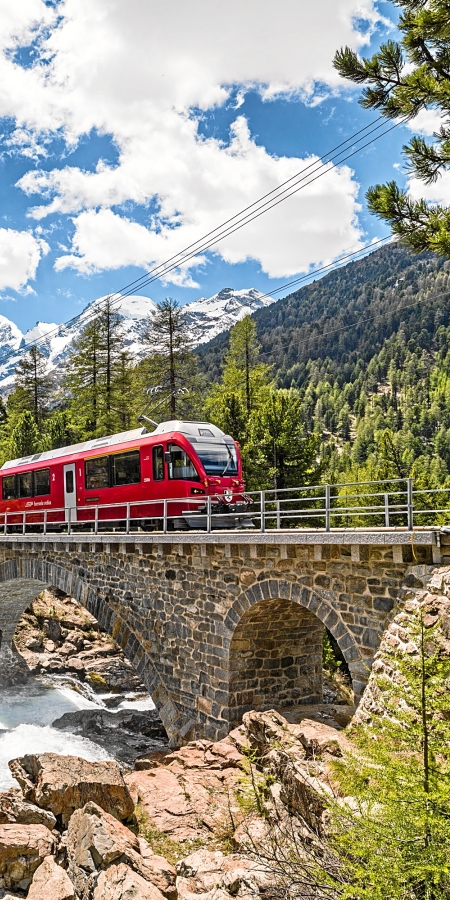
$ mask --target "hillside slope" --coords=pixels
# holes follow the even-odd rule
[[[262,361],[273,364],[273,373],[278,386],[300,388],[303,420],[306,429],[320,435],[325,478],[345,481],[413,476],[419,478],[430,487],[450,483],[450,262],[430,255],[413,256],[401,247],[391,245],[337,271],[281,300],[269,310],[259,310],[254,317],[262,350]],[[227,344],[226,336],[220,336],[198,351],[202,366],[211,381],[218,377]]]
[[[279,385],[287,386],[293,383],[299,386],[305,385],[309,378],[311,361],[316,360],[322,371],[344,383],[353,377],[355,365],[366,365],[382,348],[386,340],[402,329],[406,340],[421,333],[420,343],[429,350],[438,325],[450,325],[450,285],[448,281],[449,267],[442,259],[425,254],[415,257],[398,245],[389,245],[320,279],[280,300],[271,308],[258,310],[254,316],[265,362],[274,364]],[[228,343],[228,335],[220,335],[198,351],[202,366],[211,378],[217,378],[220,364]]]

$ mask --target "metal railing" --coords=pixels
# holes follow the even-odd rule
[[[3,513],[3,534],[18,533],[66,533],[87,532],[91,534],[121,532],[128,534],[140,531],[153,530],[164,534],[186,530],[210,532],[248,528],[261,532],[297,529],[326,531],[352,529],[399,529],[411,531],[418,527],[436,527],[450,524],[450,488],[425,489],[414,484],[412,478],[381,481],[327,484],[251,492],[246,495],[252,499],[251,505],[230,509],[217,509],[217,496],[185,497],[91,505],[74,508],[28,509]]]

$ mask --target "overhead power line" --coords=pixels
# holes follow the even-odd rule
[[[392,237],[390,235],[385,238],[372,242],[357,250],[344,255],[328,265],[319,268],[311,272],[292,281],[282,285],[272,291],[261,295],[262,298],[271,296],[289,287],[307,280],[313,279],[315,275],[327,272],[331,272],[340,268],[351,259],[364,253],[368,253],[377,246],[385,244],[391,241]],[[83,314],[80,314],[64,323],[37,339],[26,344],[22,347],[8,351],[0,360],[0,367],[4,365],[11,357],[19,356],[34,347],[39,348],[39,346],[44,344],[53,336],[57,335],[63,328],[67,328],[77,323],[81,318]],[[84,318],[83,324],[87,324],[99,315],[98,306],[94,311]],[[120,295],[114,303],[119,303],[122,295]]]
[[[380,133],[376,134],[382,128],[384,120],[382,115],[323,155],[322,160],[316,160],[301,169],[297,173],[220,225],[164,262],[156,266],[118,291],[107,296],[102,302],[97,304],[85,318],[86,323],[97,316],[108,302],[118,305],[122,299],[132,295],[149,284],[165,276],[174,269],[215,245],[318,179],[398,126],[404,119],[398,121]],[[83,313],[63,323],[40,338],[6,354],[0,361],[0,366],[13,356],[19,356],[31,349],[48,341],[51,337],[59,334],[63,328],[69,327],[81,319]],[[289,284],[298,283],[304,279],[311,277],[316,273],[312,272]],[[279,292],[283,286],[266,295]],[[368,142],[365,138],[375,134]],[[322,267],[319,272],[329,267]],[[346,152],[352,148],[352,152]]]

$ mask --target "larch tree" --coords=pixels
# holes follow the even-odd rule
[[[283,489],[291,487],[305,486],[318,482],[321,472],[317,460],[319,441],[317,435],[306,433],[303,425],[302,404],[299,392],[294,389],[272,389],[266,400],[252,412],[250,417],[248,439],[243,450],[244,465],[248,473],[247,480],[249,487]]]
[[[262,363],[259,358],[260,348],[256,333],[256,326],[251,316],[247,316],[230,329],[230,345],[225,358],[225,362],[220,382],[213,386],[205,403],[206,412],[213,422],[244,445],[248,437],[250,418],[257,408],[269,398],[271,382],[271,367]]]
[[[7,405],[9,415],[14,421],[25,411],[30,412],[39,429],[41,429],[45,418],[48,413],[52,390],[52,378],[46,373],[47,362],[46,358],[36,346],[32,346],[25,356],[18,362],[14,375],[14,391],[9,395]]]
[[[450,12],[448,0],[394,0],[394,5],[401,10],[398,26],[401,36],[399,41],[391,40],[382,45],[377,53],[369,59],[362,59],[347,46],[335,54],[334,65],[342,76],[364,87],[360,102],[367,109],[376,110],[389,119],[403,118],[412,121],[421,111],[430,110],[441,117],[441,123],[430,142],[421,136],[414,136],[404,148],[406,169],[410,175],[427,185],[434,183],[449,170],[450,162]],[[386,184],[372,186],[367,193],[368,207],[380,218],[390,225],[392,232],[400,237],[403,243],[415,252],[427,250],[450,257],[450,207],[413,199],[392,180]]]
[[[166,298],[159,303],[156,313],[148,319],[144,340],[149,353],[139,366],[138,376],[147,395],[149,414],[155,414],[159,418],[167,416],[171,419],[186,415],[193,416],[199,405],[199,379],[196,356],[193,351],[193,336],[187,313],[173,298]]]
[[[66,370],[65,387],[70,397],[69,406],[72,417],[84,438],[103,435],[122,429],[123,422],[128,419],[128,411],[132,408],[133,392],[132,378],[130,374],[131,362],[125,348],[120,313],[115,309],[109,299],[103,305],[97,316],[85,326],[77,340],[72,344]]]

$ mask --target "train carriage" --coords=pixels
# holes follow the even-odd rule
[[[0,468],[0,522],[6,531],[62,531],[76,525],[82,530],[111,530],[126,523],[126,528],[161,528],[161,520],[169,529],[205,528],[209,521],[216,527],[238,527],[250,523],[247,512],[250,500],[245,493],[239,447],[232,438],[210,423],[174,421],[160,423],[151,434],[142,428],[6,462]]]

